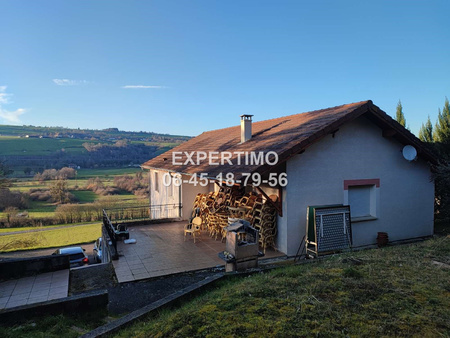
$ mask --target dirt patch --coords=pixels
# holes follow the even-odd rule
[[[102,264],[90,265],[85,267],[75,268],[70,270],[69,289],[69,295],[74,295],[82,293],[91,290],[106,289],[110,288],[117,283],[113,267],[111,263]]]
[[[164,277],[157,279],[153,279],[149,281],[144,281],[124,283],[108,289],[109,299],[108,312],[115,315],[122,314],[136,310],[176,292],[177,291],[204,279],[208,276],[216,274],[218,272],[206,271],[196,272],[179,274],[172,276]]]

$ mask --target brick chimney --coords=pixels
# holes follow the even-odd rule
[[[252,137],[252,116],[254,115],[241,115],[241,143],[243,143],[251,139]]]

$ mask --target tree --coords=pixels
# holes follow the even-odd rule
[[[57,179],[50,187],[50,193],[54,201],[61,204],[66,203],[70,201],[69,194],[67,187],[67,183],[65,179]]]
[[[435,184],[435,209],[437,218],[448,221],[450,217],[450,166],[444,162],[440,162],[439,165],[433,167],[433,177]]]
[[[429,115],[427,121],[424,125],[423,123],[419,131],[419,139],[424,142],[431,143],[433,142],[433,128]]]
[[[13,172],[13,171],[8,168],[4,163],[3,161],[0,161],[0,189],[6,189],[10,187],[11,185],[11,181],[5,177]]]
[[[406,120],[402,110],[402,105],[400,99],[397,105],[396,112],[396,121],[404,127],[406,127]]]
[[[444,106],[442,112],[439,108],[438,118],[435,126],[434,133],[434,141],[442,143],[450,143],[450,106],[448,98],[446,97]]]

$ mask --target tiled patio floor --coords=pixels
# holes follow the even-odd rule
[[[209,237],[206,231],[202,231],[202,235],[201,240],[196,240],[195,245],[192,239],[188,236],[185,242],[183,229],[186,222],[174,222],[172,223],[154,224],[142,226],[129,227],[130,239],[136,239],[136,244],[125,244],[122,242],[118,242],[119,260],[113,261],[114,268],[119,282],[124,282],[143,279],[181,272],[190,271],[224,265],[224,261],[218,258],[217,254],[225,249],[225,244],[220,241]],[[272,250],[267,250],[265,258],[282,256],[284,255]]]
[[[68,293],[69,275],[69,269],[53,272],[45,273],[34,276],[11,280],[0,283],[0,310],[28,304],[30,304],[61,298],[67,297]]]

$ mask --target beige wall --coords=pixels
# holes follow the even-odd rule
[[[409,162],[404,159],[401,152],[403,145],[392,139],[383,137],[381,130],[365,118],[362,117],[340,128],[334,138],[330,135],[306,149],[303,154],[297,155],[287,162],[288,185],[283,192],[283,217],[278,218],[278,236],[277,243],[278,249],[290,255],[294,255],[306,230],[306,210],[309,205],[344,204],[345,200],[344,180],[371,179],[380,179],[379,196],[377,200],[377,216],[375,220],[352,223],[354,246],[362,246],[376,243],[377,232],[382,231],[388,232],[390,241],[432,235],[434,214],[434,185],[430,180],[429,166],[421,159]]]

